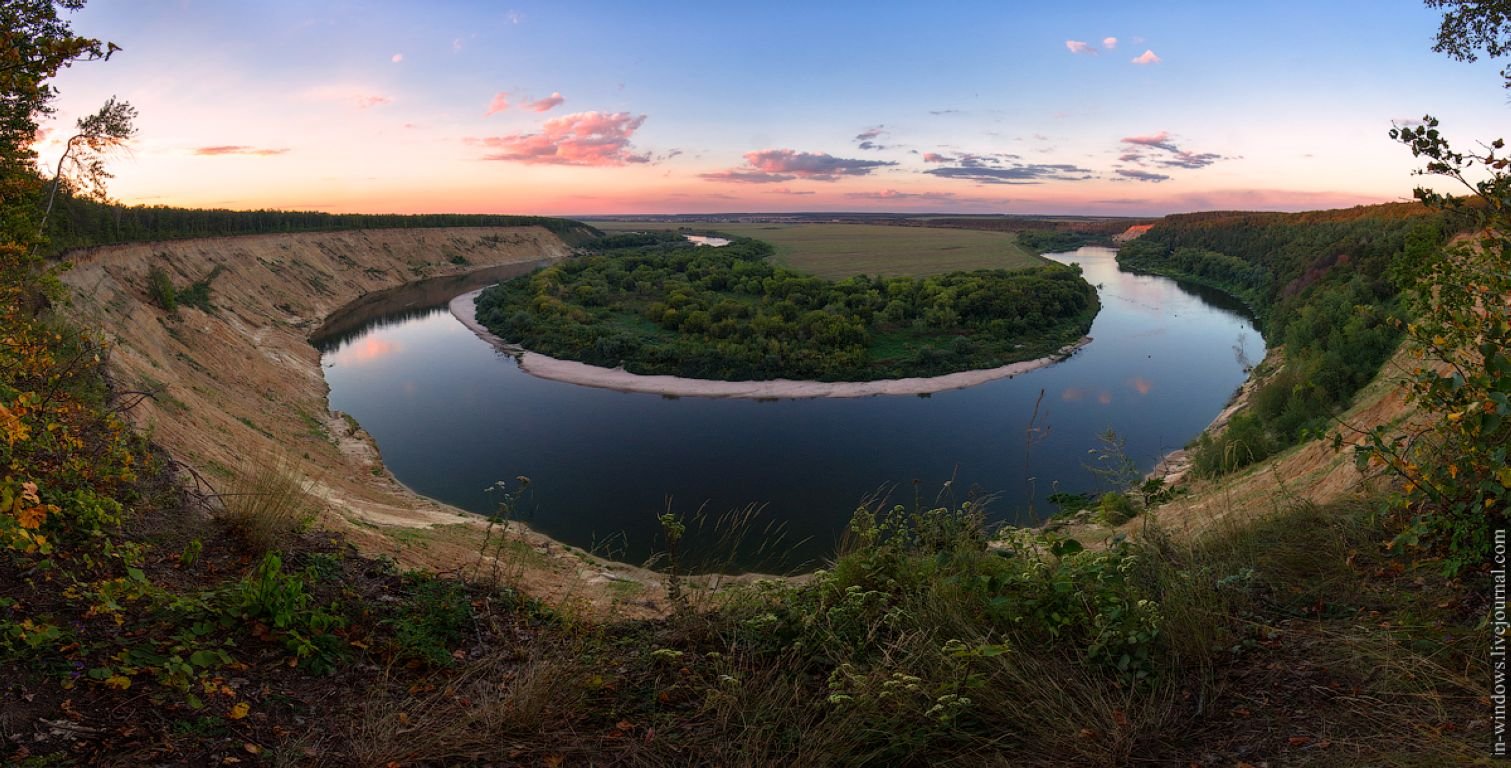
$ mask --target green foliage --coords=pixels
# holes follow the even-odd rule
[[[473,622],[471,603],[461,584],[422,573],[413,572],[405,575],[402,601],[396,604],[391,615],[383,623],[393,631],[396,659],[436,667],[450,667],[456,662],[453,654]]]
[[[1480,50],[1493,59],[1511,54],[1511,0],[1425,0],[1427,7],[1445,9],[1433,50],[1460,61],[1472,62],[1477,60]],[[1511,88],[1511,64],[1501,72],[1506,88]]]
[[[170,313],[176,312],[177,306],[177,293],[170,276],[159,266],[154,266],[149,269],[148,276],[148,295],[152,302],[162,309]]]
[[[211,303],[211,283],[223,270],[222,265],[216,265],[206,277],[177,292],[177,303],[182,306],[194,307],[208,313],[214,309]]]
[[[1096,520],[1103,525],[1115,527],[1124,523],[1136,516],[1138,511],[1130,497],[1124,493],[1116,492],[1106,492],[1099,500]]]
[[[1477,153],[1456,153],[1438,130],[1438,121],[1428,116],[1421,127],[1393,129],[1390,135],[1428,163],[1422,173],[1443,176],[1467,186],[1473,197],[1467,200],[1418,188],[1417,198],[1474,222],[1473,235],[1453,243],[1423,269],[1410,296],[1416,318],[1405,327],[1419,362],[1407,382],[1407,399],[1433,420],[1412,430],[1385,425],[1371,430],[1357,456],[1361,464],[1381,463],[1406,482],[1400,508],[1412,518],[1395,543],[1400,546],[1445,552],[1444,566],[1451,574],[1486,563],[1494,545],[1493,532],[1511,523],[1506,506],[1511,477],[1507,451],[1511,449],[1511,301],[1511,161],[1501,154],[1505,142],[1496,139]],[[1484,170],[1476,181],[1468,177],[1476,167]]]
[[[280,636],[285,647],[298,662],[315,674],[329,673],[345,657],[346,645],[336,633],[347,625],[347,619],[335,604],[322,608],[313,605],[313,599],[303,575],[284,573],[282,557],[275,553],[269,553],[263,557],[252,573],[227,590],[221,598],[226,612],[236,618],[266,622]]]
[[[744,238],[722,248],[694,247],[673,233],[615,235],[601,243],[605,251],[559,263],[487,290],[477,300],[477,318],[499,336],[543,354],[642,373],[731,380],[785,378],[861,380],[927,375],[994,366],[1050,353],[1083,335],[1098,307],[1094,289],[1082,279],[1078,269],[1056,265],[1012,272],[985,271],[918,278],[851,278],[834,283],[769,264],[769,245]]]
[[[194,209],[159,206],[119,206],[72,196],[60,197],[47,231],[54,253],[71,248],[120,243],[220,236],[365,229],[453,227],[516,227],[539,226],[574,244],[588,241],[597,231],[576,221],[549,217],[469,214],[336,214],[308,211]]]
[[[1198,472],[1210,476],[1246,466],[1311,435],[1322,434],[1359,389],[1370,381],[1399,344],[1397,295],[1403,282],[1445,238],[1442,219],[1419,207],[1404,204],[1295,214],[1217,212],[1166,217],[1142,237],[1123,246],[1117,259],[1123,266],[1216,287],[1243,300],[1260,318],[1268,343],[1283,346],[1284,366],[1252,393],[1250,410],[1228,427],[1232,434],[1215,439],[1204,437],[1195,447]]]
[[[1192,467],[1196,474],[1203,477],[1214,477],[1230,473],[1273,455],[1277,449],[1259,417],[1252,413],[1244,412],[1235,415],[1215,438],[1205,431],[1191,448]]]
[[[1087,232],[1067,230],[1043,230],[1031,229],[1018,232],[1017,237],[1019,244],[1037,253],[1056,253],[1074,251],[1084,246],[1106,244],[1110,238],[1103,235]]]

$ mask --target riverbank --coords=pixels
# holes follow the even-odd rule
[[[355,306],[381,298],[386,290],[427,278],[447,279],[478,270],[518,269],[520,273],[570,254],[570,246],[539,226],[371,230],[195,239],[103,247],[75,252],[63,280],[72,290],[72,313],[82,323],[102,330],[111,343],[109,372],[118,387],[150,394],[125,415],[196,476],[201,490],[212,494],[235,484],[239,476],[279,460],[300,476],[324,526],[334,529],[369,555],[386,555],[406,567],[445,572],[489,559],[483,544],[491,537],[488,519],[413,493],[389,473],[373,440],[353,419],[330,411],[327,387],[311,337],[342,330],[331,325]],[[665,590],[658,573],[598,558],[511,522],[507,546],[494,553],[525,592],[551,603],[582,603],[603,614],[659,615]],[[147,298],[148,273],[160,267],[177,286],[210,279],[209,309],[182,306],[170,314]]]
[[[848,398],[881,396],[918,396],[965,388],[1026,373],[1067,359],[1093,340],[1088,336],[1062,348],[1052,355],[993,368],[953,373],[940,376],[854,382],[828,382],[779,379],[760,381],[729,381],[694,379],[665,375],[644,375],[554,358],[527,350],[495,336],[475,318],[475,300],[481,289],[457,296],[449,305],[453,316],[480,337],[502,351],[517,357],[522,370],[539,378],[612,390],[678,397],[765,399]]]

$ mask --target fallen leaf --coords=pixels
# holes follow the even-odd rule
[[[228,717],[233,720],[238,720],[246,717],[250,709],[250,705],[244,701],[233,705],[228,713]]]

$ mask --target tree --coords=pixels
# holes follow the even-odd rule
[[[56,89],[48,83],[59,71],[77,61],[108,59],[119,47],[93,39],[75,35],[58,11],[75,11],[83,7],[85,0],[6,0],[0,4],[0,240],[22,243],[37,238],[40,213],[35,205],[35,194],[43,186],[35,166],[36,156],[32,146],[38,135],[38,120],[52,113]],[[121,105],[116,105],[107,116],[90,123],[91,132],[118,128]]]
[[[64,151],[58,160],[38,230],[38,240],[44,235],[47,220],[54,206],[59,189],[65,183],[73,190],[104,202],[106,181],[113,176],[104,167],[105,156],[113,149],[120,147],[136,133],[132,122],[137,115],[136,108],[111,96],[97,112],[78,119],[76,123],[76,133],[67,140]]]
[[[1456,60],[1470,62],[1476,61],[1480,50],[1492,58],[1498,58],[1511,53],[1511,0],[1425,0],[1427,7],[1445,10],[1433,50],[1447,55]],[[1511,88],[1511,64],[1501,71],[1507,88]]]

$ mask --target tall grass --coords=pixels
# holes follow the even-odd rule
[[[223,506],[223,518],[236,536],[258,554],[281,549],[289,537],[312,521],[320,507],[310,492],[312,483],[303,476],[290,458],[281,454],[262,454],[249,459],[226,491],[220,495]]]

